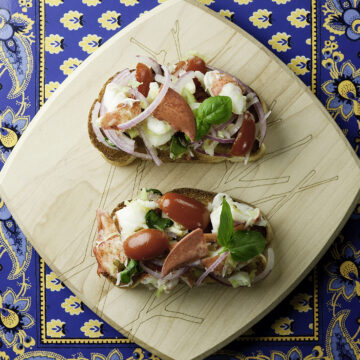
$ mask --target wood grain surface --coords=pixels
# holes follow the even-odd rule
[[[347,219],[359,195],[360,173],[359,162],[340,130],[317,99],[286,66],[253,38],[228,21],[191,0],[172,0],[145,14],[105,43],[68,78],[45,104],[20,140],[0,174],[0,194],[16,220],[37,251],[71,290],[102,318],[131,339],[164,358],[179,359],[200,359],[233,340],[267,313],[286,296],[315,264],[331,243]],[[147,54],[166,64],[176,61],[191,50],[197,50],[210,60],[210,64],[232,73],[254,88],[272,108],[266,140],[267,153],[260,161],[246,165],[229,163],[213,164],[165,164],[159,168],[148,162],[137,161],[128,167],[118,168],[108,164],[90,143],[87,133],[87,119],[89,108],[104,83],[111,75],[125,67],[134,67],[136,54]],[[276,256],[276,265],[270,276],[252,288],[232,289],[216,284],[190,290],[185,286],[179,286],[171,294],[158,297],[144,287],[123,291],[96,274],[96,262],[92,252],[95,235],[95,209],[100,207],[110,211],[122,200],[132,198],[142,186],[159,188],[163,192],[179,187],[192,187],[217,192],[221,191],[259,206],[269,218],[275,231],[274,249]]]

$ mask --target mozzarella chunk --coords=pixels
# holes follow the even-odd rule
[[[221,91],[219,95],[223,96],[227,96],[231,98],[232,102],[232,112],[239,115],[243,113],[246,109],[246,96],[243,95],[241,90],[240,87],[232,83],[228,83],[223,86]]]
[[[159,120],[153,116],[149,116],[141,125],[146,137],[151,145],[157,147],[163,145],[168,142],[175,133],[175,130],[165,121]]]
[[[121,209],[116,212],[116,216],[121,230],[121,238],[123,242],[127,237],[133,234],[138,230],[149,228],[146,224],[145,217],[146,213],[150,210],[157,208],[158,204],[154,201],[145,201],[140,199],[136,199],[129,202],[125,202],[125,207]]]

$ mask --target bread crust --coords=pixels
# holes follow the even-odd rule
[[[101,103],[103,97],[107,86],[119,72],[107,80],[102,88],[98,96],[94,101],[91,107],[88,117],[88,132],[90,140],[94,147],[99,151],[100,151],[106,161],[113,165],[122,167],[130,164],[138,158],[121,150],[108,147],[98,140],[92,126],[92,113],[96,103]],[[231,144],[219,144],[217,147],[217,152],[229,154],[229,156],[212,156],[194,151],[194,157],[188,158],[171,159],[169,153],[169,149],[165,150],[158,150],[158,156],[162,162],[167,163],[219,163],[225,161],[244,163],[245,157],[241,156],[230,156]],[[256,161],[264,156],[266,149],[265,144],[262,144],[260,148],[255,152],[250,154],[249,161],[250,162]],[[145,146],[143,142],[140,138],[136,138],[136,151],[147,154]],[[258,96],[265,113],[268,111],[267,104]]]
[[[169,191],[193,198],[207,206],[208,202],[212,202],[217,193],[207,191],[199,189],[187,188],[178,188]],[[265,219],[267,223],[266,228],[266,249],[272,241],[274,236],[273,230],[267,217],[262,213],[261,214]],[[112,210],[111,216],[114,217],[117,211],[125,207],[125,203],[121,202]],[[125,289],[130,289],[136,286],[142,278],[138,278],[131,286],[121,287]],[[232,197],[234,201],[248,205],[252,207],[256,207],[251,204],[246,202]],[[116,284],[116,278],[106,275],[107,278],[115,284]],[[218,282],[211,278],[207,278],[208,282]],[[266,263],[261,265],[265,268]]]

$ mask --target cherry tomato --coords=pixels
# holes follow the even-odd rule
[[[207,70],[206,63],[200,58],[196,56],[194,56],[188,60],[185,68],[186,71],[199,71],[205,74]]]
[[[231,150],[231,154],[235,156],[243,156],[247,154],[251,150],[255,140],[256,130],[255,122],[252,115],[250,113],[246,112],[244,115],[243,123],[232,146]]]
[[[169,241],[167,235],[162,231],[155,229],[143,229],[128,237],[124,242],[124,249],[125,255],[129,258],[136,260],[146,260],[154,258],[162,254],[169,249]]]
[[[142,63],[138,63],[136,69],[136,79],[137,81],[142,83],[138,88],[139,92],[145,96],[147,96],[149,91],[149,84],[154,81],[154,76],[152,70]]]
[[[186,228],[192,230],[198,228],[205,229],[208,225],[210,221],[210,214],[206,207],[200,202],[194,199],[180,194],[170,192],[165,194],[161,197],[159,201],[159,205],[161,209],[168,217],[182,225]]]

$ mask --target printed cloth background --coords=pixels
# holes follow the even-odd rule
[[[38,109],[52,94],[64,79],[74,71],[86,57],[95,51],[109,38],[139,16],[165,0],[0,0],[0,169]],[[41,359],[92,360],[159,359],[126,339],[88,309],[61,283],[32,248],[4,204],[0,203],[0,360]],[[310,87],[334,118],[358,155],[360,143],[360,0],[197,0],[218,12],[243,28],[270,49]],[[208,359],[286,360],[325,359],[360,359],[360,204],[334,244],[317,266],[283,303],[245,334]]]

